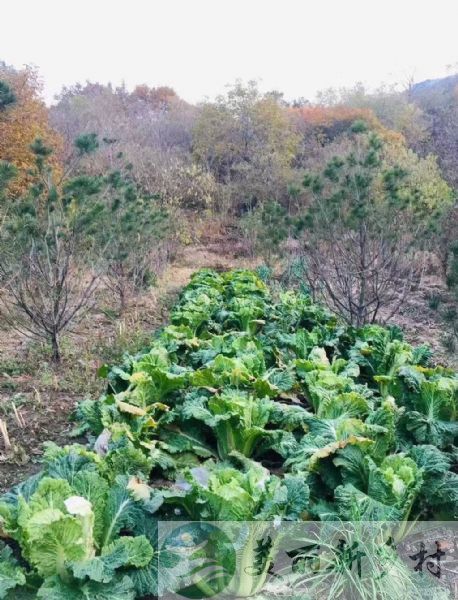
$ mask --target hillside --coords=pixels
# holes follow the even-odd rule
[[[440,105],[440,95],[447,95],[453,93],[458,83],[458,74],[454,74],[446,77],[426,80],[413,84],[410,89],[411,98],[415,99],[420,102],[424,101],[428,95],[436,95],[435,99]]]

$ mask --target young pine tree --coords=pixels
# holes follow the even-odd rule
[[[5,319],[15,328],[26,335],[43,339],[51,344],[53,361],[60,362],[60,335],[89,306],[99,278],[99,272],[94,264],[95,236],[103,209],[101,198],[102,184],[100,178],[80,176],[60,182],[48,160],[53,151],[37,139],[32,146],[35,159],[35,167],[29,174],[31,182],[25,194],[17,199],[6,198],[5,188],[15,173],[10,166],[3,164],[1,169],[6,177],[0,176],[0,197],[2,201],[3,226],[0,232],[0,275],[1,281],[0,298]],[[93,150],[90,137],[84,136],[77,140],[78,155],[82,155]]]
[[[421,276],[422,264],[419,253],[427,239],[431,220],[436,218],[441,210],[432,210],[422,198],[420,193],[407,184],[408,172],[396,166],[386,167],[384,161],[384,144],[380,137],[369,131],[363,122],[355,122],[352,128],[348,153],[333,158],[319,174],[308,174],[303,181],[309,193],[309,207],[302,220],[305,228],[304,247],[308,268],[308,282],[313,291],[319,294],[352,325],[359,326],[377,321],[386,321],[394,315]]]

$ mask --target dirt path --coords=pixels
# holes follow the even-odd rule
[[[159,288],[161,292],[170,295],[178,292],[182,287],[188,283],[191,276],[196,270],[203,268],[212,268],[218,270],[224,270],[232,268],[247,268],[253,265],[252,261],[245,258],[238,257],[235,253],[225,251],[221,242],[216,242],[206,245],[201,244],[186,246],[182,248],[178,257],[166,270],[160,279]]]

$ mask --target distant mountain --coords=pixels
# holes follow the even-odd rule
[[[443,92],[448,93],[452,92],[458,85],[458,73],[443,78],[431,79],[426,80],[413,85],[410,91],[411,97],[414,98],[420,96],[424,93],[439,93]]]

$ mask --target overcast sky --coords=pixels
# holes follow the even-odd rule
[[[406,81],[411,77],[418,81],[448,74],[447,67],[458,63],[458,0],[4,0],[1,7],[0,59],[19,68],[26,63],[38,66],[43,79],[46,98],[49,102],[62,86],[88,80],[118,84],[124,81],[129,89],[139,83],[171,86],[185,99],[193,102],[224,92],[225,85],[238,79],[258,79],[262,90],[282,90],[288,99],[303,97],[313,99],[317,91],[332,86],[351,85],[360,80],[373,88],[381,82]]]

